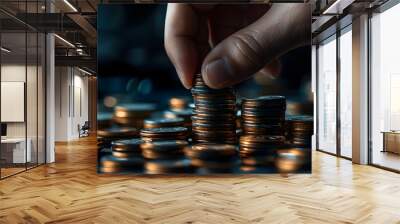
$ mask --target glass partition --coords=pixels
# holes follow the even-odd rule
[[[37,161],[38,165],[45,163],[46,159],[46,152],[45,135],[46,113],[45,115],[46,107],[45,109],[46,89],[45,91],[46,86],[45,82],[46,82],[45,76],[46,54],[45,47],[46,43],[45,34],[41,33],[38,33],[38,56],[37,73],[38,71],[37,78],[37,116],[38,114],[37,121]]]
[[[318,130],[317,143],[318,141],[317,149],[336,154],[336,134],[337,130],[336,123],[336,97],[337,93],[336,86],[337,73],[336,64],[336,36],[333,36],[324,42],[320,44],[317,51],[318,75],[318,94],[317,98],[318,102]]]
[[[26,46],[27,38],[26,32],[16,32],[4,33],[4,31],[1,35],[2,56],[1,57],[1,117],[2,131],[1,148],[2,166],[1,170],[2,178],[22,171],[26,169],[26,162],[30,162],[31,154],[30,143],[27,144],[26,101],[26,91],[27,87],[26,83],[27,79],[27,50]]]
[[[30,151],[29,156],[27,163],[27,168],[33,167],[37,165],[37,161],[38,153],[37,151],[38,147],[37,135],[38,129],[37,119],[38,115],[38,104],[37,100],[38,96],[38,90],[37,86],[38,82],[38,65],[37,67],[38,59],[38,47],[37,49],[38,36],[36,32],[28,32],[27,35],[27,73],[27,85],[26,89],[27,93],[26,103],[27,105],[26,109],[27,117],[27,144],[28,142],[27,150]]]
[[[352,35],[351,26],[350,26],[343,30],[339,39],[340,43],[340,83],[340,148],[340,155],[349,158],[353,157],[352,156]]]
[[[45,66],[45,35],[39,31],[25,23],[17,20],[11,16],[0,12],[0,45],[1,49],[0,66],[0,82],[1,102],[0,109],[1,131],[0,158],[0,179],[12,175],[27,170],[45,162]],[[42,10],[43,1],[20,1],[17,5],[21,12],[36,13]],[[8,23],[2,23],[5,19]]]
[[[400,3],[379,14],[374,14],[371,20],[371,96],[370,117],[371,123],[370,135],[372,143],[371,153],[371,162],[376,165],[396,170],[400,170],[400,101],[398,97],[400,94],[400,65],[399,61],[400,43],[400,30],[398,24],[400,20]]]

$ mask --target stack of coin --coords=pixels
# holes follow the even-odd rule
[[[289,117],[287,121],[288,123],[288,134],[290,141],[290,143],[294,146],[302,147],[311,148],[311,138],[313,134],[313,119],[311,116],[307,116],[303,115],[305,116],[293,116]]]
[[[113,123],[112,119],[113,117],[113,113],[109,112],[98,112],[97,117],[97,129],[103,129],[111,127]]]
[[[184,119],[182,118],[158,118],[154,119],[148,119],[144,120],[144,128],[146,129],[151,128],[155,128],[172,127],[177,127],[184,126]]]
[[[128,158],[137,157],[141,158],[142,154],[140,146],[143,142],[143,140],[139,138],[132,138],[134,139],[117,140],[112,142],[111,145],[112,150],[112,154],[114,157],[123,158]]]
[[[292,116],[288,118],[288,133],[289,141],[291,144],[292,148],[296,149],[297,151],[301,151],[303,155],[302,157],[304,161],[303,161],[301,169],[304,172],[311,172],[311,150],[313,130],[313,117],[305,115],[301,115],[299,116]]]
[[[194,100],[195,107],[193,111],[192,122],[192,138],[194,142],[201,143],[217,143],[234,144],[237,142],[236,137],[236,97],[233,88],[227,88],[218,90],[207,87],[200,74],[195,75],[194,86],[191,90]]]
[[[286,101],[285,97],[281,96],[263,96],[253,99],[243,99],[242,104],[241,117],[242,115],[242,127],[244,134],[257,135],[271,135],[284,136],[285,128],[285,119]]]
[[[188,129],[184,127],[165,127],[161,128],[155,128],[141,129],[140,134],[141,138],[145,141],[149,141],[168,140],[186,140],[188,137]]]
[[[151,103],[131,103],[129,104],[121,104],[115,107],[114,110],[114,114],[113,118],[114,122],[122,126],[134,127],[138,128],[142,128],[144,119],[148,118],[152,113],[156,111],[156,105]]]
[[[120,127],[110,127],[112,128],[100,129],[97,132],[97,136],[98,146],[103,148],[111,146],[111,142],[115,140],[126,139],[134,138],[139,136],[139,132],[136,128]]]
[[[152,174],[179,173],[190,172],[192,167],[189,160],[185,158],[184,153],[184,148],[188,146],[188,142],[184,140],[166,140],[160,141],[145,142],[141,144],[142,154],[146,161],[144,166],[147,174]]]
[[[238,150],[236,145],[224,144],[199,143],[185,149],[185,153],[188,158],[190,158],[192,165],[197,168],[197,172],[200,174],[217,173],[231,173],[236,171],[240,162],[238,155]]]
[[[125,158],[115,157],[112,155],[105,155],[100,158],[99,171],[103,173],[129,173],[134,171],[135,172],[142,172],[143,166],[143,158],[137,157],[127,157]]]
[[[258,135],[260,136],[252,135],[244,135],[240,137],[240,153],[241,161],[242,165],[247,166],[274,166],[275,160],[277,154],[277,150],[284,147],[285,140],[284,136],[276,136]]]
[[[140,144],[143,142],[141,139],[135,138],[134,139],[118,140],[112,141],[111,146],[112,150],[112,154],[104,156],[100,159],[99,167],[101,172],[108,173],[112,173],[131,172],[133,171],[138,172],[142,172],[144,160],[141,154]]]

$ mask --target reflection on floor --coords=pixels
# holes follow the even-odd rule
[[[400,155],[398,154],[393,153],[389,152],[383,152],[376,150],[373,154],[373,164],[374,164],[386,167],[400,171]]]
[[[14,174],[25,170],[25,168],[1,168],[1,177],[3,178]]]
[[[26,164],[26,166],[25,168],[25,164],[22,164],[14,165],[14,168],[13,165],[7,165],[6,167],[2,167],[0,171],[1,175],[1,178],[4,178],[11,175],[16,174],[18,173],[26,170],[26,167],[29,169],[37,166],[37,164],[35,163],[30,163]]]
[[[96,170],[97,151],[95,139],[86,138],[69,144],[56,144],[56,163],[39,167],[0,181],[0,223],[386,223],[400,223],[400,200],[394,200],[400,197],[400,175],[370,166],[353,165],[350,161],[318,152],[313,153],[313,174],[292,175],[287,178],[276,175],[234,175],[198,177],[194,176],[123,176],[97,175]]]

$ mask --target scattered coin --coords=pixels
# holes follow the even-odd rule
[[[139,128],[143,127],[143,120],[149,117],[152,113],[156,111],[156,105],[152,103],[132,103],[128,104],[123,104],[117,105],[114,109],[114,116],[113,118],[114,122],[120,125]]]
[[[169,100],[169,104],[170,108],[172,111],[183,110],[187,108],[189,104],[189,100],[187,98],[179,97],[174,97]]]
[[[176,117],[178,118],[167,118],[149,119],[145,119],[144,122],[144,127],[145,129],[152,128],[172,127],[174,127],[184,126],[184,119],[182,118]]]
[[[176,110],[170,110],[164,111],[164,117],[168,119],[184,118],[184,127],[188,128],[189,132],[191,132],[191,128],[192,124],[191,117],[193,112],[191,108],[186,108],[188,109]]]
[[[124,139],[134,138],[139,136],[139,132],[136,128],[120,127],[110,127],[112,128],[101,129],[97,130],[97,140],[99,148],[106,147],[104,148],[109,147],[111,146],[111,142],[115,140]]]
[[[113,139],[120,139],[137,137],[139,133],[137,129],[136,128],[118,127],[113,127],[111,128],[101,129],[97,131],[97,136],[102,138]]]

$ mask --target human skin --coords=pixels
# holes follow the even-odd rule
[[[278,74],[281,66],[277,60],[280,56],[293,49],[310,43],[311,8],[309,4],[287,3],[267,5],[269,4],[262,4],[230,5],[169,3],[166,16],[164,42],[166,51],[175,68],[182,83],[188,89],[192,87],[194,75],[200,72],[205,82],[209,87],[218,89],[233,85],[249,78],[258,71],[266,71],[270,74]]]

